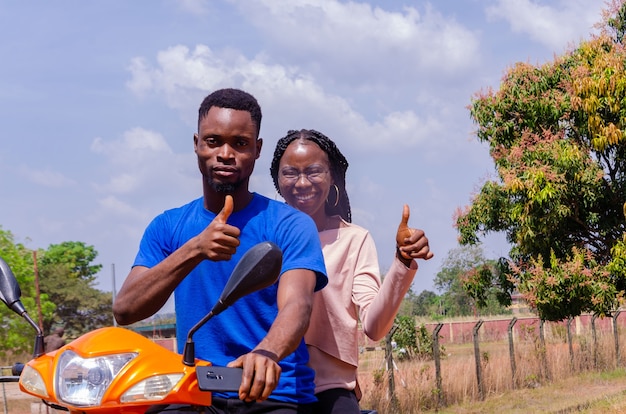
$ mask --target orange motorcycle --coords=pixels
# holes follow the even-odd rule
[[[243,256],[234,269],[219,299],[210,312],[189,331],[182,355],[173,352],[128,329],[116,327],[106,327],[89,332],[55,351],[44,354],[43,332],[27,313],[20,300],[21,291],[16,279],[6,262],[0,258],[0,299],[11,309],[26,320],[36,331],[33,359],[23,366],[19,379],[19,386],[22,391],[39,398],[47,405],[58,410],[80,413],[155,413],[171,404],[211,406],[211,391],[237,391],[241,381],[241,368],[214,367],[209,361],[195,359],[193,334],[203,325],[243,296],[271,285],[277,281],[282,264],[282,250],[272,242],[263,242],[256,245]]]

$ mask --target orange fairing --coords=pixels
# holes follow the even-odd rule
[[[20,390],[53,403],[69,408],[71,412],[124,413],[142,413],[151,405],[172,404],[188,404],[210,406],[212,393],[199,391],[195,368],[183,364],[181,355],[174,353],[142,336],[125,328],[109,327],[90,332],[54,352],[43,355],[29,362],[20,379]],[[197,360],[197,365],[210,365],[209,362]]]

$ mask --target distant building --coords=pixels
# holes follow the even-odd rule
[[[516,291],[511,296],[511,304],[509,308],[514,315],[523,315],[534,314],[528,304],[520,293]]]

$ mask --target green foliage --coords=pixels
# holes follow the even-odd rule
[[[94,282],[97,274],[103,266],[99,264],[94,265],[90,263],[94,261],[98,254],[93,246],[88,246],[81,242],[72,242],[68,241],[60,244],[53,244],[49,246],[39,261],[42,268],[49,266],[62,266],[68,277],[75,279],[82,279],[89,283]]]
[[[397,316],[395,322],[395,329],[392,336],[392,340],[396,342],[397,346],[396,354],[399,360],[408,359],[432,359],[433,355],[433,337],[422,323],[416,330],[415,321],[413,317],[403,316]]]
[[[22,292],[21,300],[28,312],[34,320],[38,321],[39,311],[36,301],[35,269],[38,270],[40,306],[44,333],[49,332],[53,324],[64,326],[67,337],[75,337],[85,332],[112,324],[112,293],[99,291],[94,286],[97,272],[101,269],[101,265],[92,263],[98,255],[93,246],[88,246],[81,242],[66,242],[56,245],[52,245],[46,250],[40,250],[35,253],[14,240],[13,234],[0,228],[0,255],[7,263],[16,277]],[[0,306],[0,328],[6,334],[0,344],[0,356],[10,350],[14,353],[22,353],[32,351],[34,331],[26,322],[4,306]]]
[[[509,262],[502,258],[498,261],[487,260],[482,264],[478,264],[473,268],[466,272],[462,279],[462,285],[465,291],[471,298],[475,300],[478,308],[488,310],[502,311],[502,307],[507,307],[511,305],[511,295],[515,289],[515,285],[509,277],[511,273],[508,263]]]
[[[50,245],[46,251],[42,253],[39,262],[40,281],[41,291],[47,294],[50,300],[57,305],[53,316],[43,322],[46,333],[51,330],[52,325],[62,325],[65,329],[67,337],[75,337],[99,327],[110,325],[112,321],[112,295],[98,290],[94,288],[97,273],[103,266],[91,264],[98,255],[93,246],[88,246],[81,242],[64,242],[57,245]]]
[[[433,292],[428,290],[424,290],[418,295],[413,295],[413,309],[412,316],[429,316],[436,315],[437,313],[439,303],[437,294]]]
[[[435,286],[441,293],[441,300],[439,304],[448,317],[473,315],[477,313],[502,314],[507,312],[505,308],[511,304],[510,295],[513,290],[513,285],[509,278],[503,263],[485,259],[481,245],[470,245],[459,247],[450,251],[434,281]]]
[[[550,260],[549,266],[545,266],[541,258],[531,260],[531,270],[525,272],[518,269],[520,282],[519,290],[545,320],[557,321],[577,316],[584,312],[591,312],[600,316],[607,316],[606,309],[616,309],[621,293],[617,292],[611,276],[603,267],[598,265],[590,253],[574,248],[574,255],[564,260],[560,260],[553,254]]]
[[[35,298],[35,285],[31,251],[25,248],[23,244],[15,242],[13,234],[9,231],[3,230],[0,226],[0,257],[9,265],[21,288],[22,296],[22,302],[28,312],[36,321],[37,309]],[[3,338],[0,344],[0,355],[4,357],[6,350],[12,350],[17,353],[24,353],[32,350],[34,331],[30,325],[2,304],[0,308],[0,329],[3,333]],[[41,299],[42,312],[44,316],[51,314],[54,307],[44,295]]]
[[[392,336],[392,340],[396,342],[398,349],[404,349],[408,359],[414,358],[417,354],[417,338],[415,326],[415,320],[413,317],[405,316],[397,316],[395,322],[395,329]]]
[[[622,44],[626,15],[625,1],[614,1],[609,7],[601,34],[583,42],[575,49],[542,65],[519,63],[507,71],[498,91],[488,90],[475,95],[470,106],[470,113],[477,126],[477,139],[488,144],[498,177],[487,181],[468,207],[457,212],[456,222],[462,244],[470,245],[478,243],[482,234],[503,231],[513,247],[510,256],[515,272],[509,272],[509,281],[522,290],[543,319],[553,320],[561,315],[575,316],[587,308],[601,315],[610,313],[620,300],[626,286],[621,258],[624,248],[615,245],[621,243],[626,224],[622,210],[626,195],[626,91],[626,50]],[[470,279],[468,293],[479,302],[486,296],[482,291],[490,285],[488,271],[478,271]],[[580,289],[575,289],[567,278],[578,279],[576,275],[565,275],[557,267],[568,269],[593,280]],[[549,280],[555,290],[550,295],[538,278]],[[503,298],[510,286],[500,277]],[[540,258],[552,258],[547,263]],[[603,268],[613,262],[611,269]],[[572,294],[582,295],[575,300]]]
[[[612,283],[619,292],[624,292],[624,287],[623,285],[626,280],[626,233],[622,240],[618,241],[613,247],[611,251],[612,255],[611,261],[607,264],[606,268],[612,279]]]

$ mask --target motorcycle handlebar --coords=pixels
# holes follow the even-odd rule
[[[19,362],[14,364],[11,368],[11,375],[6,375],[0,376],[0,383],[11,382],[18,382],[21,374],[24,368],[25,364]]]

